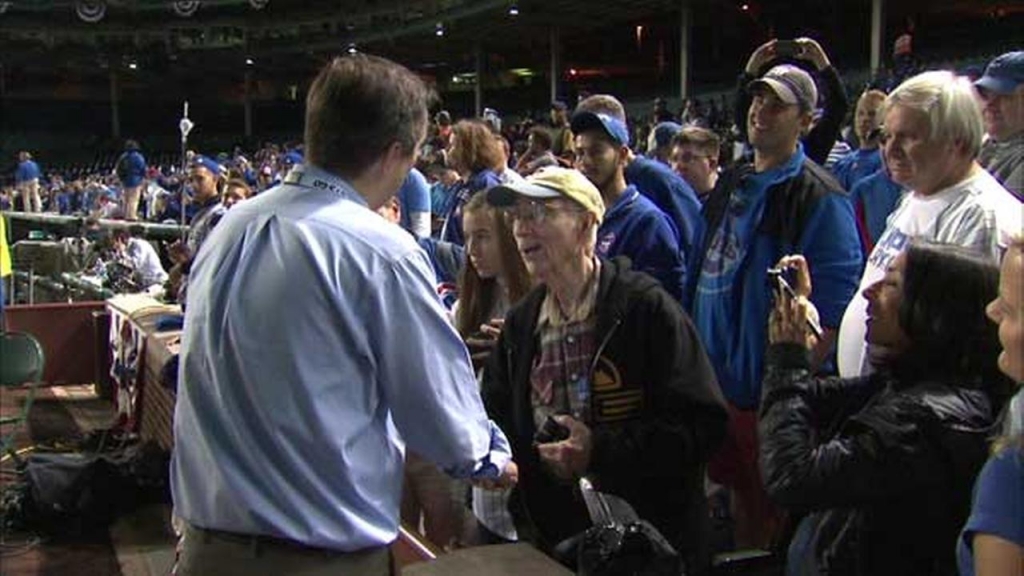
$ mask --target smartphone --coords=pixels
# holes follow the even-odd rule
[[[802,50],[801,46],[794,40],[777,40],[775,46],[775,55],[779,57],[796,57],[800,55]]]
[[[795,299],[797,295],[786,278],[787,269],[778,268],[769,268],[767,271],[769,281],[774,283],[774,286],[779,295],[791,299]],[[809,317],[805,319],[808,327],[819,340],[823,337],[823,330],[818,322],[815,318]]]

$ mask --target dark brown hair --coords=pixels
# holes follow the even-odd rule
[[[306,102],[305,133],[305,154],[309,163],[347,178],[356,178],[388,149],[395,142],[411,153],[425,133],[429,106],[434,96],[420,78],[404,67],[383,58],[362,54],[335,58],[321,70],[309,89]]]

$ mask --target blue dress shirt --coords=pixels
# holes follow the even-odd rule
[[[427,257],[409,234],[375,214],[346,182],[309,165],[293,171],[283,184],[231,209],[202,245],[193,264],[180,361],[180,383],[174,421],[175,447],[170,470],[176,514],[197,527],[291,539],[312,546],[349,551],[389,544],[397,536],[405,445],[456,477],[496,477],[511,457],[507,439],[486,416],[465,346],[445,315]]]

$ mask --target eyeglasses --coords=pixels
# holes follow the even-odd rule
[[[516,221],[532,223],[539,223],[544,222],[550,219],[559,212],[574,212],[578,213],[584,211],[580,209],[559,206],[555,204],[534,200],[520,200],[516,204],[506,207],[503,211],[504,216],[510,225]]]

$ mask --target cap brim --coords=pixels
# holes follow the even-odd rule
[[[581,133],[590,130],[599,130],[608,134],[608,129],[597,115],[589,112],[582,112],[574,115],[571,120],[570,125],[570,130],[575,134]]]
[[[751,82],[747,87],[748,93],[758,87],[764,87],[770,90],[778,96],[780,100],[788,104],[798,104],[798,100],[792,90],[783,83],[771,78],[761,78]]]
[[[555,189],[526,182],[504,185],[500,185],[490,188],[487,192],[487,202],[493,206],[500,207],[505,207],[513,205],[520,196],[536,199],[549,199],[562,197],[564,194]]]
[[[998,78],[990,76],[983,76],[973,83],[976,88],[999,94],[1011,94],[1019,84],[1009,79],[1003,78]]]

